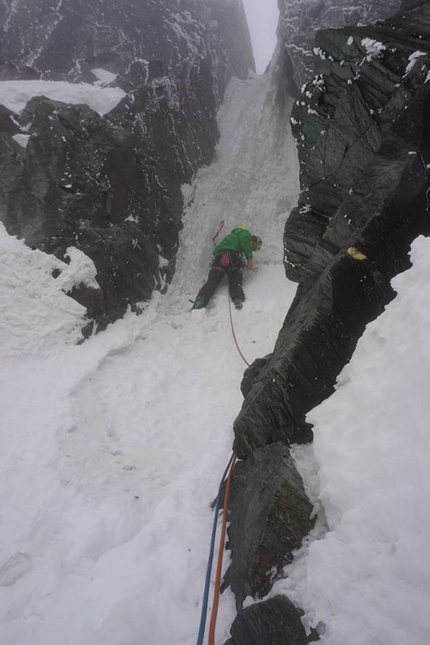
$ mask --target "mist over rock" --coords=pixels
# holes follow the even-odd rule
[[[100,290],[96,295],[78,287],[73,296],[90,308],[88,312],[102,326],[122,315],[128,307],[148,299],[154,289],[163,290],[173,275],[183,206],[181,186],[190,182],[198,167],[211,162],[218,136],[216,114],[232,74],[245,79],[254,64],[243,4],[234,0],[135,0],[86,3],[76,0],[67,0],[54,9],[47,0],[30,3],[20,1],[0,6],[3,28],[0,50],[0,79],[37,79],[116,86],[127,92],[123,100],[107,114],[101,115],[84,105],[74,106],[40,97],[32,100],[21,114],[1,114],[0,163],[5,172],[0,188],[3,203],[0,215],[10,233],[24,237],[28,244],[63,258],[68,247],[76,246],[95,262]],[[13,123],[30,138],[25,149],[12,139]]]
[[[279,38],[285,50],[286,59],[284,63],[290,92],[294,92],[313,76],[313,54],[315,34],[318,30],[330,28],[336,29],[348,26],[357,26],[370,24],[393,15],[399,11],[414,6],[402,6],[401,0],[372,0],[368,2],[357,2],[357,0],[281,0],[278,4],[280,8]],[[418,6],[419,0],[405,0],[410,5]]]
[[[242,2],[233,0],[100,0],[90,3],[79,0],[67,0],[54,7],[49,0],[37,0],[31,3],[18,0],[12,3],[4,3],[0,8],[0,16],[3,27],[0,63],[0,78],[8,80],[13,78],[20,79],[69,80],[75,82],[90,82],[96,80],[92,70],[101,68],[124,77],[123,84],[128,80],[137,85],[138,69],[142,74],[142,80],[148,75],[153,78],[175,70],[179,73],[186,60],[191,65],[195,58],[204,58],[210,49],[214,60],[218,55],[222,63],[217,71],[224,69],[224,80],[233,74],[244,78],[252,64],[252,51]]]

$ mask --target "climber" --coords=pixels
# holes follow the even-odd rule
[[[227,275],[229,282],[229,293],[237,310],[242,308],[245,297],[242,286],[243,268],[253,269],[253,252],[261,250],[262,242],[260,236],[252,235],[245,225],[234,229],[230,234],[223,238],[213,251],[214,256],[207,281],[200,290],[195,300],[193,309],[200,309],[206,306],[225,275]]]

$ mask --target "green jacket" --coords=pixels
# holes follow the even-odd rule
[[[251,247],[251,235],[250,231],[244,228],[235,228],[230,234],[223,238],[219,244],[214,248],[213,253],[214,255],[223,251],[234,251],[243,254],[248,260],[253,258]]]

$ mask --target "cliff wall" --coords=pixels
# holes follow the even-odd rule
[[[0,78],[4,80],[64,80],[74,83],[100,83],[100,72],[108,77],[107,85],[124,89],[126,96],[113,110],[102,116],[86,106],[71,106],[40,97],[33,98],[21,114],[12,114],[3,107],[0,122],[1,218],[10,233],[23,237],[28,244],[64,258],[67,248],[75,245],[95,262],[100,290],[90,290],[79,284],[72,294],[88,308],[88,313],[100,327],[122,315],[128,307],[148,299],[154,289],[163,289],[173,274],[182,214],[182,184],[189,183],[199,166],[210,163],[218,137],[216,115],[231,75],[246,78],[254,63],[247,24],[241,0],[105,0],[93,3],[67,0],[54,6],[47,0],[29,4],[21,0],[0,5],[3,30],[0,48]],[[25,149],[12,136],[20,132],[31,136]]]
[[[305,415],[333,392],[337,376],[351,356],[367,324],[376,318],[396,295],[390,284],[392,277],[410,267],[409,246],[418,235],[430,235],[430,4],[408,3],[409,9],[373,26],[321,30],[317,33],[311,66],[315,75],[305,84],[295,103],[291,121],[298,148],[301,176],[301,196],[284,229],[285,267],[288,277],[299,282],[296,298],[286,318],[272,354],[255,362],[246,372],[242,387],[245,398],[241,412],[234,423],[236,456],[244,460],[234,482],[231,525],[232,563],[228,575],[239,605],[245,596],[263,597],[291,557],[291,539],[300,544],[310,527],[310,514],[302,495],[302,485],[289,458],[289,444],[312,441],[312,429]],[[239,610],[228,645],[281,645],[286,639],[293,645],[300,645],[320,638],[316,633],[306,635],[300,621],[300,612],[283,596]],[[331,3],[320,2],[321,11]]]

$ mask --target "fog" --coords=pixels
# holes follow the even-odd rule
[[[277,0],[243,0],[250,30],[257,71],[259,73],[263,73],[270,60],[274,50],[276,42],[276,28],[279,15],[279,11],[277,5]]]

